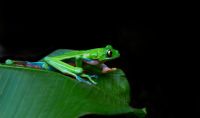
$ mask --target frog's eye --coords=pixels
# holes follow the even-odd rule
[[[107,57],[112,57],[112,52],[113,51],[109,50],[107,52]]]

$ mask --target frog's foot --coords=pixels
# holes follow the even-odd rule
[[[72,77],[76,77],[74,78],[80,82],[86,83],[87,84],[91,85],[93,84],[88,81],[82,78],[81,75],[76,75],[76,74],[69,71],[65,70],[66,71],[62,73],[65,75],[71,75]]]
[[[106,73],[111,72],[117,70],[117,68],[109,68],[107,65],[103,64],[101,65],[102,71],[102,73]]]
[[[92,76],[86,74],[82,74],[81,77],[84,77],[88,79],[91,83],[96,85],[97,84],[93,79],[92,81]]]
[[[106,73],[111,72],[116,70],[118,68],[111,68],[107,67],[102,69],[102,73]]]
[[[89,81],[85,80],[79,76],[74,77],[79,81],[87,84],[92,85]]]
[[[92,78],[98,79],[98,75],[94,74],[89,76]]]

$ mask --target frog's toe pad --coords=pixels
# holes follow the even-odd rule
[[[8,59],[5,61],[5,64],[9,64],[9,65],[14,63],[12,60]]]

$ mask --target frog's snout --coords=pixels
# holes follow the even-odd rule
[[[120,54],[118,50],[115,51],[116,55],[115,53],[116,57],[116,58],[120,57]]]

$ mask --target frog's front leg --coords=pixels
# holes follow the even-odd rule
[[[76,67],[82,67],[82,57],[81,56],[77,56],[76,55],[75,60]]]

